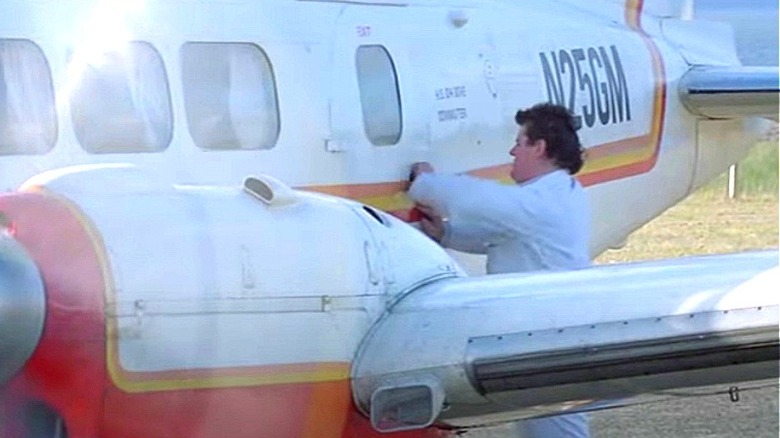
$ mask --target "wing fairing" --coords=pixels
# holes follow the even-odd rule
[[[738,118],[756,116],[778,120],[778,110],[780,91],[780,78],[777,67],[715,66],[698,66],[693,68],[681,78],[679,85],[680,98],[688,110],[696,115],[708,118],[719,119]]]

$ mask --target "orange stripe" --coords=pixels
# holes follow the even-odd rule
[[[300,363],[259,366],[235,367],[225,367],[216,369],[219,375],[215,377],[215,369],[207,368],[173,370],[142,372],[120,370],[126,383],[138,383],[152,380],[161,381],[194,381],[217,377],[221,378],[250,379],[259,375],[282,375],[287,374],[291,375],[324,372],[342,373],[346,370],[347,364],[340,362],[323,362],[319,363]]]
[[[510,174],[512,164],[508,163],[474,170],[468,172],[468,174],[477,177],[497,180],[502,181],[511,181]]]
[[[636,151],[641,151],[632,161],[603,169],[598,169],[594,172],[587,170],[590,166],[587,162],[584,170],[580,173],[579,178],[585,186],[597,184],[636,175],[647,172],[655,166],[659,152],[665,116],[666,92],[666,81],[664,64],[659,51],[652,39],[641,27],[641,17],[643,5],[643,0],[626,0],[625,13],[626,24],[642,38],[651,56],[654,81],[654,87],[652,117],[649,134],[639,138],[646,143],[642,148]],[[588,154],[601,154],[600,146],[588,150]]]
[[[341,435],[345,428],[350,410],[351,400],[351,387],[343,382],[325,382],[313,386],[308,406],[308,413],[303,422],[300,438],[336,437]]]
[[[392,182],[358,184],[336,185],[329,185],[300,187],[303,189],[326,194],[354,199],[360,199],[374,197],[383,197],[391,194],[405,191],[409,182],[403,181],[394,181]]]
[[[643,5],[643,0],[627,0],[625,8],[625,21],[632,29],[637,30],[639,29],[641,25],[640,22],[641,12]]]
[[[612,157],[623,154],[627,152],[632,152],[642,150],[646,145],[649,139],[649,135],[645,135],[608,143],[587,149],[586,154],[587,161],[591,162],[598,159],[608,157]]]

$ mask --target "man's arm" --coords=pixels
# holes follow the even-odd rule
[[[440,242],[442,246],[464,252],[475,254],[486,254],[490,240],[485,240],[481,234],[475,228],[464,222],[459,220],[445,222],[444,232]]]
[[[441,174],[430,172],[422,172],[415,178],[409,193],[410,197],[417,202],[432,207],[436,212],[449,219],[445,224],[442,240],[442,245],[463,251],[479,253],[485,253],[487,245],[500,242],[509,236],[517,233],[517,218],[524,213],[518,199],[516,187],[503,185],[492,181],[467,176]]]

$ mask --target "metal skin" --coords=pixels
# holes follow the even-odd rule
[[[720,119],[741,117],[757,114],[774,114],[777,120],[779,78],[776,68],[766,67],[739,68],[742,79],[738,84],[734,82],[734,67],[701,67],[690,70],[680,81],[681,97],[684,103],[693,113],[710,118]]]
[[[717,45],[707,54],[682,52],[664,32],[664,19],[643,13],[646,2],[551,2],[543,0],[483,2],[331,2],[249,1],[119,2],[107,8],[101,2],[0,0],[0,27],[0,38],[34,41],[48,61],[58,104],[68,102],[69,87],[81,77],[70,76],[69,60],[97,49],[94,45],[144,41],[157,49],[166,67],[174,119],[171,145],[161,152],[89,154],[77,141],[69,105],[58,105],[56,140],[51,151],[41,155],[0,154],[0,215],[41,276],[46,295],[45,324],[33,352],[22,365],[24,353],[0,365],[16,372],[0,390],[0,435],[6,438],[28,437],[29,407],[44,405],[61,419],[69,437],[380,437],[364,414],[374,375],[392,385],[393,372],[423,365],[426,349],[388,349],[396,355],[379,364],[369,351],[382,350],[372,339],[398,338],[394,311],[418,312],[433,292],[480,286],[464,304],[488,292],[522,306],[516,297],[535,293],[523,279],[502,284],[466,280],[449,256],[415,230],[381,211],[409,220],[412,204],[403,195],[410,162],[430,160],[441,170],[501,179],[508,175],[508,149],[517,128],[512,118],[518,108],[557,98],[585,121],[580,134],[588,148],[588,164],[579,177],[589,193],[594,215],[593,254],[615,244],[738,160],[767,126],[763,119],[708,120],[687,110],[678,96],[678,81],[702,59],[737,66],[733,46]],[[270,150],[200,150],[189,135],[181,81],[180,46],[191,41],[234,41],[258,44],[268,55],[275,75],[281,125],[278,142]],[[494,332],[476,331],[448,346],[445,339],[414,335],[422,348],[429,339],[439,351],[464,353],[459,362],[442,355],[460,380],[442,379],[454,402],[463,394],[491,407],[483,412],[444,411],[442,420],[451,425],[474,424],[474,416],[495,414],[495,404],[511,405],[501,420],[526,416],[532,408],[514,386],[497,384],[492,377],[536,372],[517,345],[497,344],[488,335],[504,333],[511,339],[526,330],[552,328],[495,318],[507,324]],[[354,58],[358,46],[382,45],[393,57],[403,114],[403,131],[396,145],[372,146],[363,127]],[[293,187],[358,200],[364,204],[276,187],[281,201],[264,203],[238,187],[247,176],[269,174]],[[390,435],[407,438],[447,436],[451,432],[431,427]],[[695,34],[688,47],[709,47],[710,33]],[[552,401],[583,395],[544,387]],[[619,344],[643,358],[646,352],[628,337]],[[478,323],[494,316],[458,309]],[[452,318],[439,313],[434,324],[445,331]],[[569,360],[566,348],[542,363]],[[559,330],[592,322],[572,317]],[[534,382],[555,386],[539,372]],[[34,347],[21,336],[14,345]],[[460,342],[474,335],[473,348]],[[507,359],[506,369],[490,361]]]
[[[439,420],[452,426],[473,427],[518,418],[600,408],[614,400],[626,405],[628,397],[643,394],[661,395],[672,388],[676,396],[685,396],[687,388],[750,378],[776,378],[778,374],[778,324],[780,320],[780,298],[775,291],[778,279],[777,250],[771,252],[609,266],[556,274],[536,273],[443,280],[416,290],[392,309],[374,329],[353,365],[354,388],[360,407],[368,412],[370,395],[379,387],[409,381],[412,376],[433,377],[442,384],[448,405]],[[411,361],[402,352],[412,350],[418,352]]]

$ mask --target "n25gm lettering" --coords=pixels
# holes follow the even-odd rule
[[[591,128],[597,123],[603,125],[623,123],[631,120],[631,104],[630,93],[619,51],[615,45],[607,47],[595,47],[563,49],[539,53],[544,80],[549,101],[566,107],[572,112],[579,123]]]

